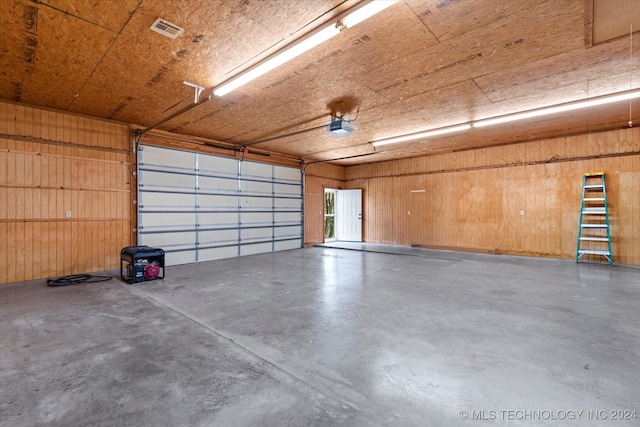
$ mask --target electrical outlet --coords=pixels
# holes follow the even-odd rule
[[[523,216],[524,216],[525,212],[524,210],[520,210],[520,215]]]
[[[71,218],[72,216],[72,212],[70,211],[66,211],[66,218]]]

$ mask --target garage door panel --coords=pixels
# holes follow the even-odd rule
[[[199,170],[205,175],[212,175],[237,176],[238,166],[238,162],[236,159],[207,155],[199,154],[198,157]]]
[[[278,241],[274,242],[274,250],[277,251],[299,249],[301,245],[301,239],[297,239],[295,240],[288,240]]]
[[[300,197],[300,185],[294,185],[278,183],[277,182],[273,184],[273,190],[276,196],[287,196]]]
[[[155,247],[162,247],[165,251],[169,251],[172,248],[185,248],[194,246],[196,233],[193,230],[192,232],[170,233],[154,233],[142,234],[142,241],[144,245]]]
[[[237,195],[205,195],[199,194],[199,204],[200,208],[205,209],[222,208],[233,209],[237,209],[238,202]]]
[[[273,204],[273,199],[269,197],[242,197],[241,202],[242,209],[246,209],[249,210],[258,208],[263,209],[271,209]]]
[[[140,227],[141,230],[160,231],[167,229],[176,229],[195,228],[196,216],[194,212],[174,213],[169,214],[161,212],[155,212],[151,213],[142,211],[139,213]]]
[[[267,164],[263,163],[251,162],[241,162],[241,172],[243,176],[252,177],[271,177],[273,174],[273,170],[274,166]]]
[[[245,193],[261,195],[271,195],[273,191],[273,186],[272,182],[247,181],[243,181],[241,184],[241,192]]]
[[[241,236],[242,242],[249,240],[270,240],[273,234],[273,230],[270,226],[269,228],[257,228],[241,229]]]
[[[199,176],[199,187],[201,192],[222,193],[236,194],[238,189],[238,185],[237,178],[225,178],[205,176]]]
[[[199,223],[201,227],[220,226],[220,227],[232,225],[237,227],[238,221],[238,212],[219,212],[205,213],[199,212]]]
[[[141,192],[140,197],[140,204],[141,208],[163,207],[168,208],[165,210],[174,210],[178,209],[182,210],[189,209],[194,209],[196,205],[196,198],[194,194],[179,194],[155,192]]]
[[[273,221],[273,214],[270,212],[245,212],[243,211],[240,217],[242,225],[243,224],[267,223],[267,224],[271,225]]]
[[[291,199],[279,198],[275,198],[274,201],[274,206],[276,209],[280,209],[293,210],[299,211],[301,210],[300,201],[299,199]]]
[[[276,224],[281,223],[299,223],[301,220],[301,213],[299,212],[277,212],[274,216],[274,221]]]
[[[238,249],[236,245],[232,247],[206,248],[199,250],[199,261],[204,261],[234,257],[238,255]]]
[[[174,264],[263,252],[270,252],[279,248],[302,247],[302,217],[301,174],[299,169],[252,162],[240,161],[236,159],[143,145],[139,155],[139,243],[163,248]],[[274,235],[293,243],[280,244],[274,240]]]
[[[300,183],[301,179],[301,172],[299,169],[284,167],[275,167],[273,173],[274,178],[280,181],[289,181],[294,184]]]
[[[291,237],[299,237],[300,235],[301,230],[300,226],[292,226],[288,227],[275,227],[274,230],[274,235],[276,238]]]
[[[259,243],[257,244],[245,244],[240,247],[240,254],[241,256],[257,254],[263,253],[272,252],[272,243]]]
[[[142,174],[143,179],[139,179],[139,183],[142,189],[153,188],[159,188],[157,189],[170,188],[186,189],[193,191],[195,184],[195,176],[190,174],[178,173],[172,173],[153,170],[145,170],[143,176]]]
[[[211,230],[199,231],[199,241],[201,246],[215,246],[228,245],[232,243],[236,244],[238,237],[238,229],[228,229],[226,230]]]
[[[196,262],[196,253],[194,250],[178,251],[165,251],[165,265],[167,266],[185,264],[192,263]]]
[[[154,166],[159,167],[163,167],[174,170],[181,169],[194,170],[196,154],[192,152],[142,145],[140,149],[143,161],[139,162],[141,168]]]

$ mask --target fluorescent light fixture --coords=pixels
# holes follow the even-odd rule
[[[497,117],[478,121],[473,123],[473,127],[482,127],[505,123],[509,122],[563,112],[607,104],[631,99],[640,98],[640,90],[628,92],[620,94],[604,96],[548,107],[517,113]]]
[[[384,145],[402,142],[419,139],[423,139],[435,136],[462,131],[471,128],[470,122],[465,124],[459,125],[443,128],[433,130],[394,137],[378,140],[370,143],[375,147]]]
[[[532,110],[500,116],[448,127],[393,137],[370,142],[374,146],[378,146],[419,139],[423,139],[439,135],[456,132],[469,129],[473,127],[484,127],[494,125],[525,119],[591,107],[640,98],[640,89],[635,89],[629,91],[586,99]]]
[[[231,79],[214,89],[214,94],[220,97],[257,78],[335,36],[344,28],[349,28],[376,14],[397,2],[397,0],[365,0],[344,13],[344,17],[335,18],[328,26],[320,28],[269,57],[265,60],[260,62],[253,67]]]
[[[280,52],[246,72],[218,87],[213,93],[217,96],[222,96],[255,79],[283,64],[318,45],[338,34],[340,31],[334,23],[327,27],[314,33]]]
[[[346,28],[350,28],[365,20],[387,8],[397,2],[397,0],[373,0],[365,5],[350,13],[341,20],[342,23]]]

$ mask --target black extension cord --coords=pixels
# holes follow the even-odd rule
[[[54,279],[47,279],[47,286],[62,286],[73,285],[81,283],[90,283],[107,281],[113,278],[109,276],[95,276],[87,274],[78,274],[74,275],[64,276]]]

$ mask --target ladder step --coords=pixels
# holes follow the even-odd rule
[[[606,199],[602,198],[584,198],[584,201],[588,201],[592,202],[599,201],[603,201]]]
[[[582,249],[577,252],[580,254],[591,254],[600,255],[609,256],[612,254],[607,250],[602,250],[586,249]]]
[[[603,189],[604,187],[604,186],[600,184],[601,185],[586,185],[585,184],[584,189],[589,190]]]
[[[583,210],[583,214],[606,214],[605,208],[603,207],[595,207],[593,208],[584,208]]]
[[[580,237],[580,240],[587,241],[600,241],[605,242],[609,241],[609,239],[604,237]]]
[[[584,228],[607,228],[607,224],[581,224],[581,227]]]

